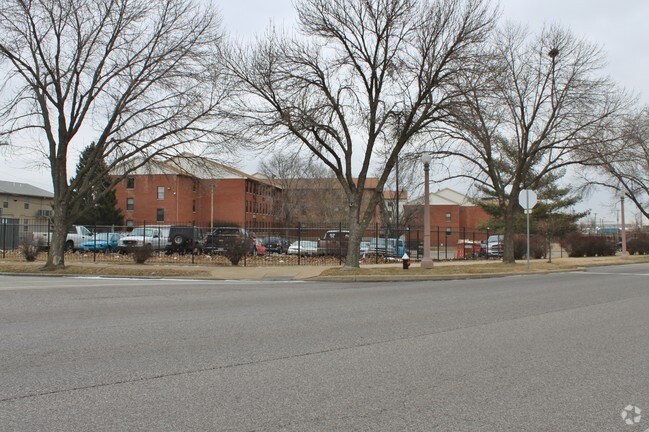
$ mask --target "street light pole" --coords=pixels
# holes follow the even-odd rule
[[[424,254],[421,263],[421,268],[428,269],[433,268],[433,262],[430,255],[430,214],[429,191],[429,168],[432,158],[430,154],[424,153],[421,158],[424,165],[424,172],[425,176],[424,185],[424,248],[423,252]]]

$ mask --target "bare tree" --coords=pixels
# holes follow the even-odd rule
[[[578,150],[594,145],[604,148],[614,140],[614,134],[609,132],[626,107],[626,98],[610,80],[598,74],[602,65],[602,53],[598,48],[557,27],[546,28],[537,36],[533,37],[520,27],[508,26],[495,34],[491,52],[478,73],[460,76],[459,86],[469,89],[463,102],[455,107],[453,120],[448,121],[448,126],[438,131],[446,141],[446,149],[438,153],[443,157],[451,155],[459,159],[463,167],[456,176],[471,179],[485,194],[493,197],[504,218],[504,262],[514,262],[514,219],[518,204],[518,195],[521,189],[536,189],[542,185],[545,178],[552,174],[559,174],[569,165],[584,162],[588,157]]]
[[[403,0],[297,0],[296,4],[301,34],[298,40],[272,30],[252,46],[233,53],[228,67],[243,85],[240,110],[248,134],[265,138],[264,144],[281,142],[283,146],[293,145],[295,153],[303,149],[317,156],[331,171],[343,189],[348,207],[350,236],[345,267],[358,267],[359,247],[363,231],[370,222],[381,199],[384,187],[401,151],[417,134],[446,115],[448,108],[461,94],[450,86],[453,76],[474,63],[481,43],[492,28],[496,16],[486,0],[439,0],[433,1]],[[377,186],[368,197],[365,180],[373,167],[380,167]],[[400,126],[395,128],[395,112],[399,112]],[[397,135],[385,133],[386,129],[398,129]]]
[[[216,110],[224,94],[219,86],[218,71],[214,66],[221,38],[215,13],[192,0],[68,0],[59,2],[43,0],[13,0],[0,3],[0,67],[5,78],[2,87],[0,139],[10,138],[19,145],[35,148],[42,142],[42,151],[49,164],[54,190],[54,228],[47,267],[63,267],[66,232],[71,219],[81,212],[78,199],[93,187],[93,180],[103,176],[90,174],[100,166],[92,161],[106,161],[105,169],[112,172],[120,166],[122,176],[146,163],[150,158],[186,144],[214,140]],[[88,155],[87,165],[70,183],[68,175],[68,160],[71,152],[87,146],[92,140],[96,145]]]
[[[646,107],[639,112],[628,116],[621,125],[620,138],[605,148],[598,146],[591,146],[583,149],[590,157],[587,164],[593,168],[585,178],[586,182],[591,185],[600,185],[618,191],[628,197],[645,217],[649,218],[649,108]]]
[[[300,222],[309,222],[311,221],[303,218],[312,213],[322,215],[322,222],[326,216],[326,210],[332,203],[327,194],[319,194],[319,189],[314,189],[314,184],[319,182],[326,176],[327,171],[318,161],[308,157],[303,157],[298,154],[286,154],[280,151],[272,154],[270,158],[260,163],[259,170],[272,184],[280,188],[282,192],[273,202],[273,212],[284,227],[288,228]],[[315,205],[319,209],[313,209]]]

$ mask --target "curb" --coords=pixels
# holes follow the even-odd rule
[[[511,276],[532,276],[559,273],[582,272],[586,271],[587,267],[577,267],[572,269],[552,270],[532,272],[496,273],[474,274],[434,275],[411,275],[393,276],[389,275],[383,276],[365,275],[343,276],[319,276],[308,280],[327,282],[400,282],[433,281],[443,281],[499,278]]]

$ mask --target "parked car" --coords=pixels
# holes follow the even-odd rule
[[[79,249],[82,243],[92,239],[93,234],[87,227],[80,225],[73,225],[69,227],[65,243],[65,250],[70,252]],[[33,242],[39,245],[41,249],[48,250],[51,239],[53,233],[51,232],[32,232],[32,238]]]
[[[119,238],[120,239],[122,234],[113,232],[114,233],[98,233],[94,236],[92,240],[87,240],[81,244],[81,249],[85,251],[100,251],[106,253],[110,253],[118,249]]]
[[[345,256],[347,253],[347,249],[349,242],[349,231],[341,230],[329,230],[317,242],[319,254],[326,255]]]
[[[267,250],[263,243],[261,239],[255,239],[255,248],[253,251],[253,255],[265,255],[265,254]]]
[[[312,256],[318,255],[318,242],[310,240],[300,240],[293,243],[288,247],[287,252],[289,255],[293,255]]]
[[[494,257],[503,257],[503,245],[504,235],[490,235],[487,240],[487,255],[489,258]]]
[[[176,253],[185,254],[194,251],[199,254],[202,250],[202,240],[204,236],[202,230],[197,227],[191,226],[170,226],[165,250],[167,254]]]
[[[275,236],[269,236],[267,237],[265,236],[260,238],[262,244],[265,248],[267,252],[272,253],[277,253],[281,254],[286,253],[290,245],[289,241],[283,238]]]
[[[163,251],[166,247],[170,226],[166,225],[148,225],[145,227],[139,227],[135,228],[127,235],[120,238],[118,246],[118,252],[126,252],[129,248],[136,247],[148,246],[155,251]]]
[[[377,255],[385,257],[394,257],[401,258],[406,250],[405,244],[402,239],[390,238],[371,238],[369,241],[369,245],[367,254],[372,255]]]
[[[217,227],[210,233],[204,236],[202,243],[203,252],[212,254],[227,252],[237,248],[242,247],[251,254],[258,254],[260,249],[257,244],[255,235],[246,229],[237,227]]]
[[[367,254],[370,248],[370,242],[366,241],[361,241],[360,246],[360,254],[363,255]]]

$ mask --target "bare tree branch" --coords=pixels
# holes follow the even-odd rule
[[[54,188],[54,232],[47,266],[63,266],[63,242],[72,211],[79,208],[77,200],[83,191],[92,187],[90,173],[96,161],[105,161],[109,170],[128,166],[134,169],[151,158],[185,146],[218,141],[219,107],[227,92],[215,61],[220,53],[221,36],[216,16],[213,11],[192,1],[169,0],[71,0],[63,2],[4,1],[0,6],[0,68],[7,74],[1,88],[2,113],[1,135],[30,146],[26,132],[38,131],[37,137],[44,140]],[[96,142],[88,163],[70,183],[67,172],[68,158],[71,150],[81,150],[92,141]],[[136,156],[139,162],[135,164],[123,164]]]
[[[230,54],[229,69],[241,85],[241,95],[233,111],[241,113],[242,132],[252,138],[262,136],[262,146],[280,142],[285,146],[300,144],[292,148],[305,148],[315,155],[330,169],[343,188],[349,207],[350,246],[345,266],[358,267],[358,248],[363,230],[370,222],[383,195],[383,190],[399,155],[407,144],[428,127],[446,116],[450,107],[461,94],[452,84],[454,76],[475,63],[482,43],[494,23],[495,13],[487,0],[439,0],[428,2],[412,0],[300,0],[296,2],[302,39],[294,39],[271,30],[252,46],[239,48]],[[365,192],[369,171],[378,172],[378,184],[369,198]],[[400,112],[401,126],[395,127],[394,111]],[[386,130],[398,130],[398,135],[386,134]]]

